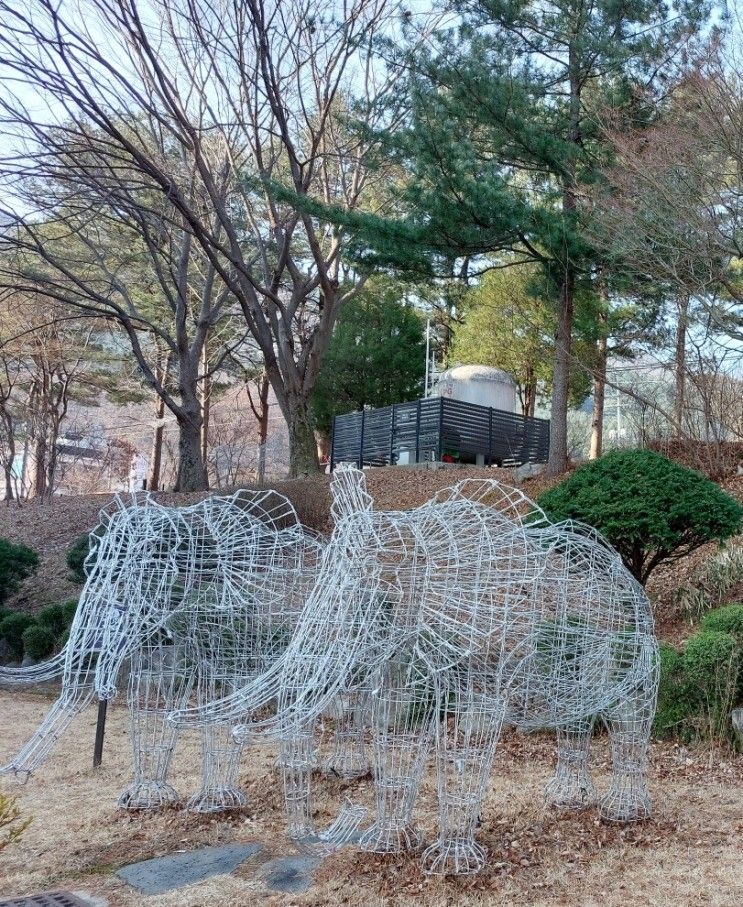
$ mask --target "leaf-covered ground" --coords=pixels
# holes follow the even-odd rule
[[[143,898],[115,878],[113,870],[130,862],[209,844],[257,840],[266,846],[261,860],[294,852],[285,837],[275,748],[256,746],[244,757],[240,779],[251,800],[245,811],[229,818],[198,818],[175,809],[153,814],[126,814],[115,809],[116,797],[129,778],[130,756],[126,711],[120,705],[110,711],[104,765],[95,771],[90,764],[96,710],[90,709],[69,731],[47,763],[24,787],[3,783],[5,789],[18,795],[22,813],[35,818],[21,842],[0,854],[0,897],[58,888],[83,889],[105,897],[112,907],[187,907],[267,905],[271,907],[324,907],[328,905],[424,905],[434,907],[489,905],[597,905],[601,907],[711,905],[730,907],[743,903],[741,844],[743,837],[743,755],[654,743],[651,756],[650,786],[656,812],[652,821],[627,827],[600,824],[594,812],[560,813],[543,806],[542,790],[552,771],[552,736],[508,733],[500,748],[477,837],[490,851],[488,867],[479,877],[443,880],[422,875],[415,855],[384,857],[344,849],[326,859],[316,874],[316,884],[303,895],[271,895],[256,877],[257,859],[246,862],[232,877],[220,877],[167,894]],[[2,692],[0,698],[3,729],[0,758],[4,762],[33,730],[49,703],[48,696]],[[371,806],[373,793],[369,779],[349,783],[317,777],[315,802],[318,827],[329,825],[343,797]],[[175,784],[184,796],[193,791],[200,758],[195,739],[184,739],[176,760]],[[429,769],[422,791],[418,820],[428,838],[433,834],[436,801],[433,774]],[[607,785],[607,740],[599,736],[594,742],[593,773],[599,788]]]

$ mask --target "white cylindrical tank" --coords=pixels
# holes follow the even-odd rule
[[[494,367],[475,365],[455,366],[441,373],[433,390],[434,395],[515,413],[520,412],[516,383],[509,374]]]

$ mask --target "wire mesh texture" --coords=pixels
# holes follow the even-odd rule
[[[180,727],[165,720],[168,713],[191,704],[198,706],[234,691],[267,670],[286,646],[313,580],[321,549],[320,541],[301,525],[288,499],[272,491],[241,491],[229,497],[210,497],[189,507],[164,507],[149,496],[128,501],[118,499],[112,513],[101,514],[102,528],[86,561],[87,578],[64,652],[30,671],[3,669],[0,682],[15,684],[62,678],[62,693],[33,737],[2,771],[26,775],[39,766],[76,714],[94,698],[112,699],[126,667],[135,778],[122,794],[118,805],[131,809],[153,808],[180,800],[168,777]],[[202,787],[187,802],[187,809],[210,813],[244,806],[245,795],[236,785],[241,748],[225,722],[202,722]]]
[[[233,720],[276,695],[277,712],[235,728],[238,741],[259,732],[280,739],[290,835],[305,842],[313,837],[311,777],[314,722],[333,704],[347,700],[346,713],[371,730],[377,817],[361,836],[361,847],[380,853],[423,845],[413,817],[421,779],[431,758],[435,761],[439,804],[437,837],[421,854],[426,872],[461,875],[482,870],[487,856],[474,835],[502,728],[557,729],[557,768],[545,795],[561,807],[585,807],[595,800],[587,759],[593,721],[603,719],[609,730],[613,763],[611,786],[598,803],[604,820],[625,822],[643,819],[651,813],[645,778],[647,744],[657,696],[658,658],[650,605],[644,592],[605,541],[594,530],[573,522],[554,524],[521,492],[491,480],[466,480],[439,493],[420,508],[396,512],[375,512],[361,470],[341,465],[332,478],[334,528],[313,587],[286,650],[270,670],[235,693],[206,706],[215,719]],[[358,825],[358,814],[346,806],[335,843],[341,845],[349,828]],[[319,837],[332,842],[333,830]]]

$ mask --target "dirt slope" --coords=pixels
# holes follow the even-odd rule
[[[96,525],[100,511],[111,504],[112,495],[89,495],[72,497],[58,497],[46,502],[28,502],[21,505],[0,503],[0,537],[29,545],[39,553],[41,564],[35,576],[27,582],[12,605],[34,611],[46,604],[78,596],[79,587],[69,581],[65,559],[66,551],[80,535],[91,530]],[[367,470],[367,485],[379,509],[404,509],[419,506],[439,490],[466,478],[496,478],[508,484],[515,484],[511,470],[454,466],[435,470],[392,467]],[[301,521],[311,528],[324,533],[328,531],[330,523],[329,475],[319,475],[276,483],[272,486],[291,500]],[[204,493],[156,493],[157,501],[174,505],[193,503],[204,497]],[[543,478],[524,482],[524,491],[534,497],[548,484]],[[230,491],[214,492],[224,495]]]

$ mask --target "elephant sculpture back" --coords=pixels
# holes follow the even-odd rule
[[[385,853],[418,846],[422,841],[411,817],[429,753],[434,756],[438,778],[439,833],[421,857],[426,872],[475,873],[483,867],[486,853],[473,838],[497,743],[504,725],[557,728],[559,766],[547,792],[554,803],[585,806],[593,794],[586,763],[593,720],[604,719],[612,737],[613,785],[601,802],[601,816],[612,821],[632,821],[649,816],[650,803],[645,784],[645,756],[657,693],[658,655],[648,599],[616,554],[594,530],[576,523],[553,524],[522,492],[491,480],[464,480],[412,510],[375,511],[362,471],[341,465],[331,481],[335,525],[313,588],[278,670],[278,712],[235,732],[237,740],[261,730],[281,739],[290,834],[302,839],[312,834],[310,737],[312,726],[335,696],[368,703],[375,756],[376,820],[359,838],[363,848]],[[266,682],[262,679],[214,706],[222,718],[236,717],[265,698]],[[355,808],[342,813],[320,840],[334,845],[344,840],[360,814]]]
[[[420,507],[405,511],[375,512],[361,470],[342,465],[332,479],[335,525],[317,582],[289,652],[300,668],[289,666],[284,679],[298,720],[307,697],[300,688],[329,685],[311,672],[310,664],[322,666],[327,678],[337,672],[356,676],[376,670],[385,658],[417,660],[436,683],[494,687],[509,704],[508,721],[529,728],[570,724],[579,718],[598,713],[629,695],[655,658],[656,646],[649,600],[615,553],[594,529],[572,522],[553,524],[521,491],[492,480],[467,480],[442,491]]]

